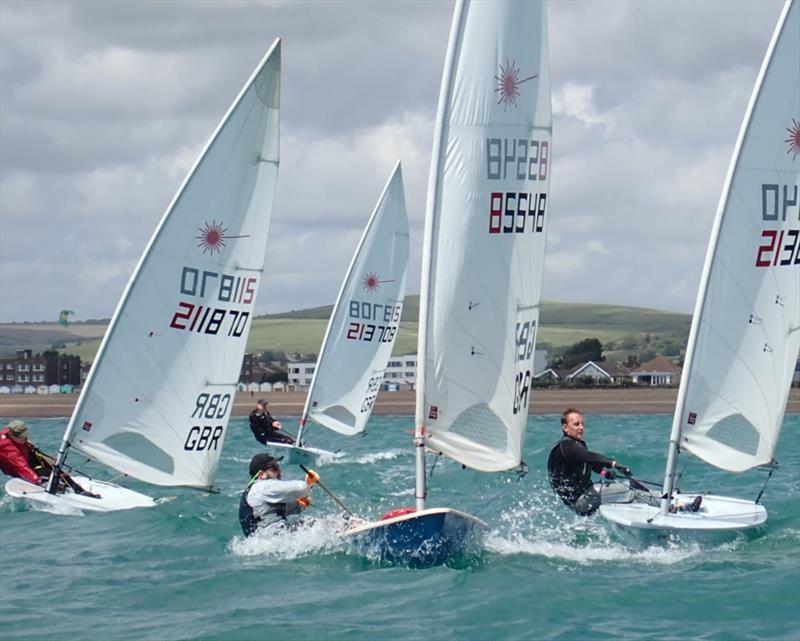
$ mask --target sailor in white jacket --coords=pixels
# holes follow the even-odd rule
[[[261,453],[253,456],[249,467],[251,482],[242,494],[239,509],[239,520],[244,533],[247,537],[258,529],[286,521],[288,515],[297,514],[310,505],[309,493],[311,488],[319,479],[319,475],[311,469],[303,481],[282,481],[279,460],[265,453]]]

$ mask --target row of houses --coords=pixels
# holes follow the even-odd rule
[[[546,366],[547,350],[536,350],[534,361],[535,379],[542,381],[567,382],[580,380],[587,377],[598,383],[623,384],[628,383],[657,386],[674,386],[678,384],[681,369],[662,355],[640,365],[635,359],[624,364],[612,361],[589,361],[568,369],[554,369]],[[399,357],[392,357],[388,363],[384,376],[383,389],[393,391],[401,390],[404,384],[413,390],[416,379],[417,356],[412,354]],[[316,367],[316,361],[290,362],[288,369],[288,389],[305,390],[310,386]]]
[[[80,357],[72,355],[64,355],[54,351],[35,355],[31,349],[18,349],[14,357],[0,358],[0,387],[16,388],[21,385],[24,389],[32,387],[36,389],[44,386],[81,385],[89,369],[83,368]]]
[[[32,355],[31,350],[18,350],[16,359],[0,359],[0,394],[69,394],[77,391],[88,373],[91,362],[81,362],[77,356],[65,356],[55,361]],[[567,369],[545,367],[547,350],[536,350],[534,380],[567,383],[589,378],[596,383],[623,385],[627,383],[657,386],[675,386],[679,383],[681,369],[663,356],[658,356],[642,365],[630,360],[626,363],[611,361],[589,361]],[[307,390],[312,380],[316,365],[315,361],[290,362],[288,368],[288,382],[263,382],[263,375],[276,370],[258,366],[252,354],[247,354],[244,359],[237,391],[254,393],[294,390]],[[382,388],[389,391],[414,388],[416,378],[417,356],[412,354],[390,359],[385,372]],[[798,360],[793,377],[793,385],[800,385],[800,360]],[[54,378],[56,373],[62,373],[62,382],[47,382],[49,373]],[[13,371],[17,378],[5,377],[5,373]],[[48,362],[56,364],[51,370],[47,370]],[[74,368],[75,358],[79,368]]]
[[[416,353],[400,356],[394,356],[388,361],[383,380],[382,389],[389,391],[399,391],[403,389],[413,389],[416,381],[417,359]],[[316,367],[316,361],[289,362],[288,371],[288,381],[290,389],[305,390],[310,386]],[[546,367],[548,350],[536,349],[534,356],[534,371],[538,371]]]
[[[680,376],[681,368],[662,356],[658,356],[641,365],[632,360],[625,364],[613,361],[588,361],[568,369],[560,369],[548,368],[536,374],[534,378],[541,381],[568,382],[589,378],[598,383],[622,384],[629,383],[641,385],[664,386],[673,386],[678,384]]]

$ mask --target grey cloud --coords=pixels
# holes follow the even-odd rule
[[[435,110],[452,11],[451,2],[5,2],[0,3],[0,320],[50,318],[66,304],[85,317],[109,316],[139,255],[186,171],[273,38],[283,36],[282,160],[269,245],[269,275],[259,296],[259,313],[332,302],[362,228],[397,157],[403,160],[412,237],[409,292],[417,291],[422,221]],[[550,2],[550,46],[554,94],[568,86],[585,87],[592,123],[567,110],[555,113],[550,253],[561,261],[576,253],[575,269],[547,269],[545,295],[566,300],[612,302],[690,310],[710,224],[745,107],[782,3],[777,0],[736,2]],[[608,253],[591,250],[599,240]]]

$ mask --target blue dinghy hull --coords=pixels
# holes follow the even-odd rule
[[[432,508],[417,512],[412,512],[378,521],[356,525],[343,533],[358,550],[371,560],[414,567],[424,567],[443,564],[450,560],[478,549],[488,526],[483,521],[463,512],[447,508]]]

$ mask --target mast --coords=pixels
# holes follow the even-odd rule
[[[425,380],[427,353],[428,313],[431,292],[432,258],[436,221],[440,204],[441,174],[447,136],[447,118],[454,75],[456,54],[461,42],[467,0],[458,0],[455,6],[450,39],[446,56],[439,99],[426,205],[426,211],[422,257],[420,301],[418,331],[418,347],[414,443],[415,453],[415,506],[417,511],[424,510],[427,495],[425,453]]]
[[[715,263],[715,255],[733,181],[736,175],[740,154],[748,132],[752,115],[761,92],[761,88],[793,0],[787,0],[784,6],[762,65],[746,111],[729,167],[719,204],[715,217],[706,256],[687,345],[687,349],[670,437],[664,479],[662,489],[661,514],[667,514],[675,482],[675,475],[680,448],[683,421],[688,419],[684,416],[691,371],[706,300],[709,280]]]

